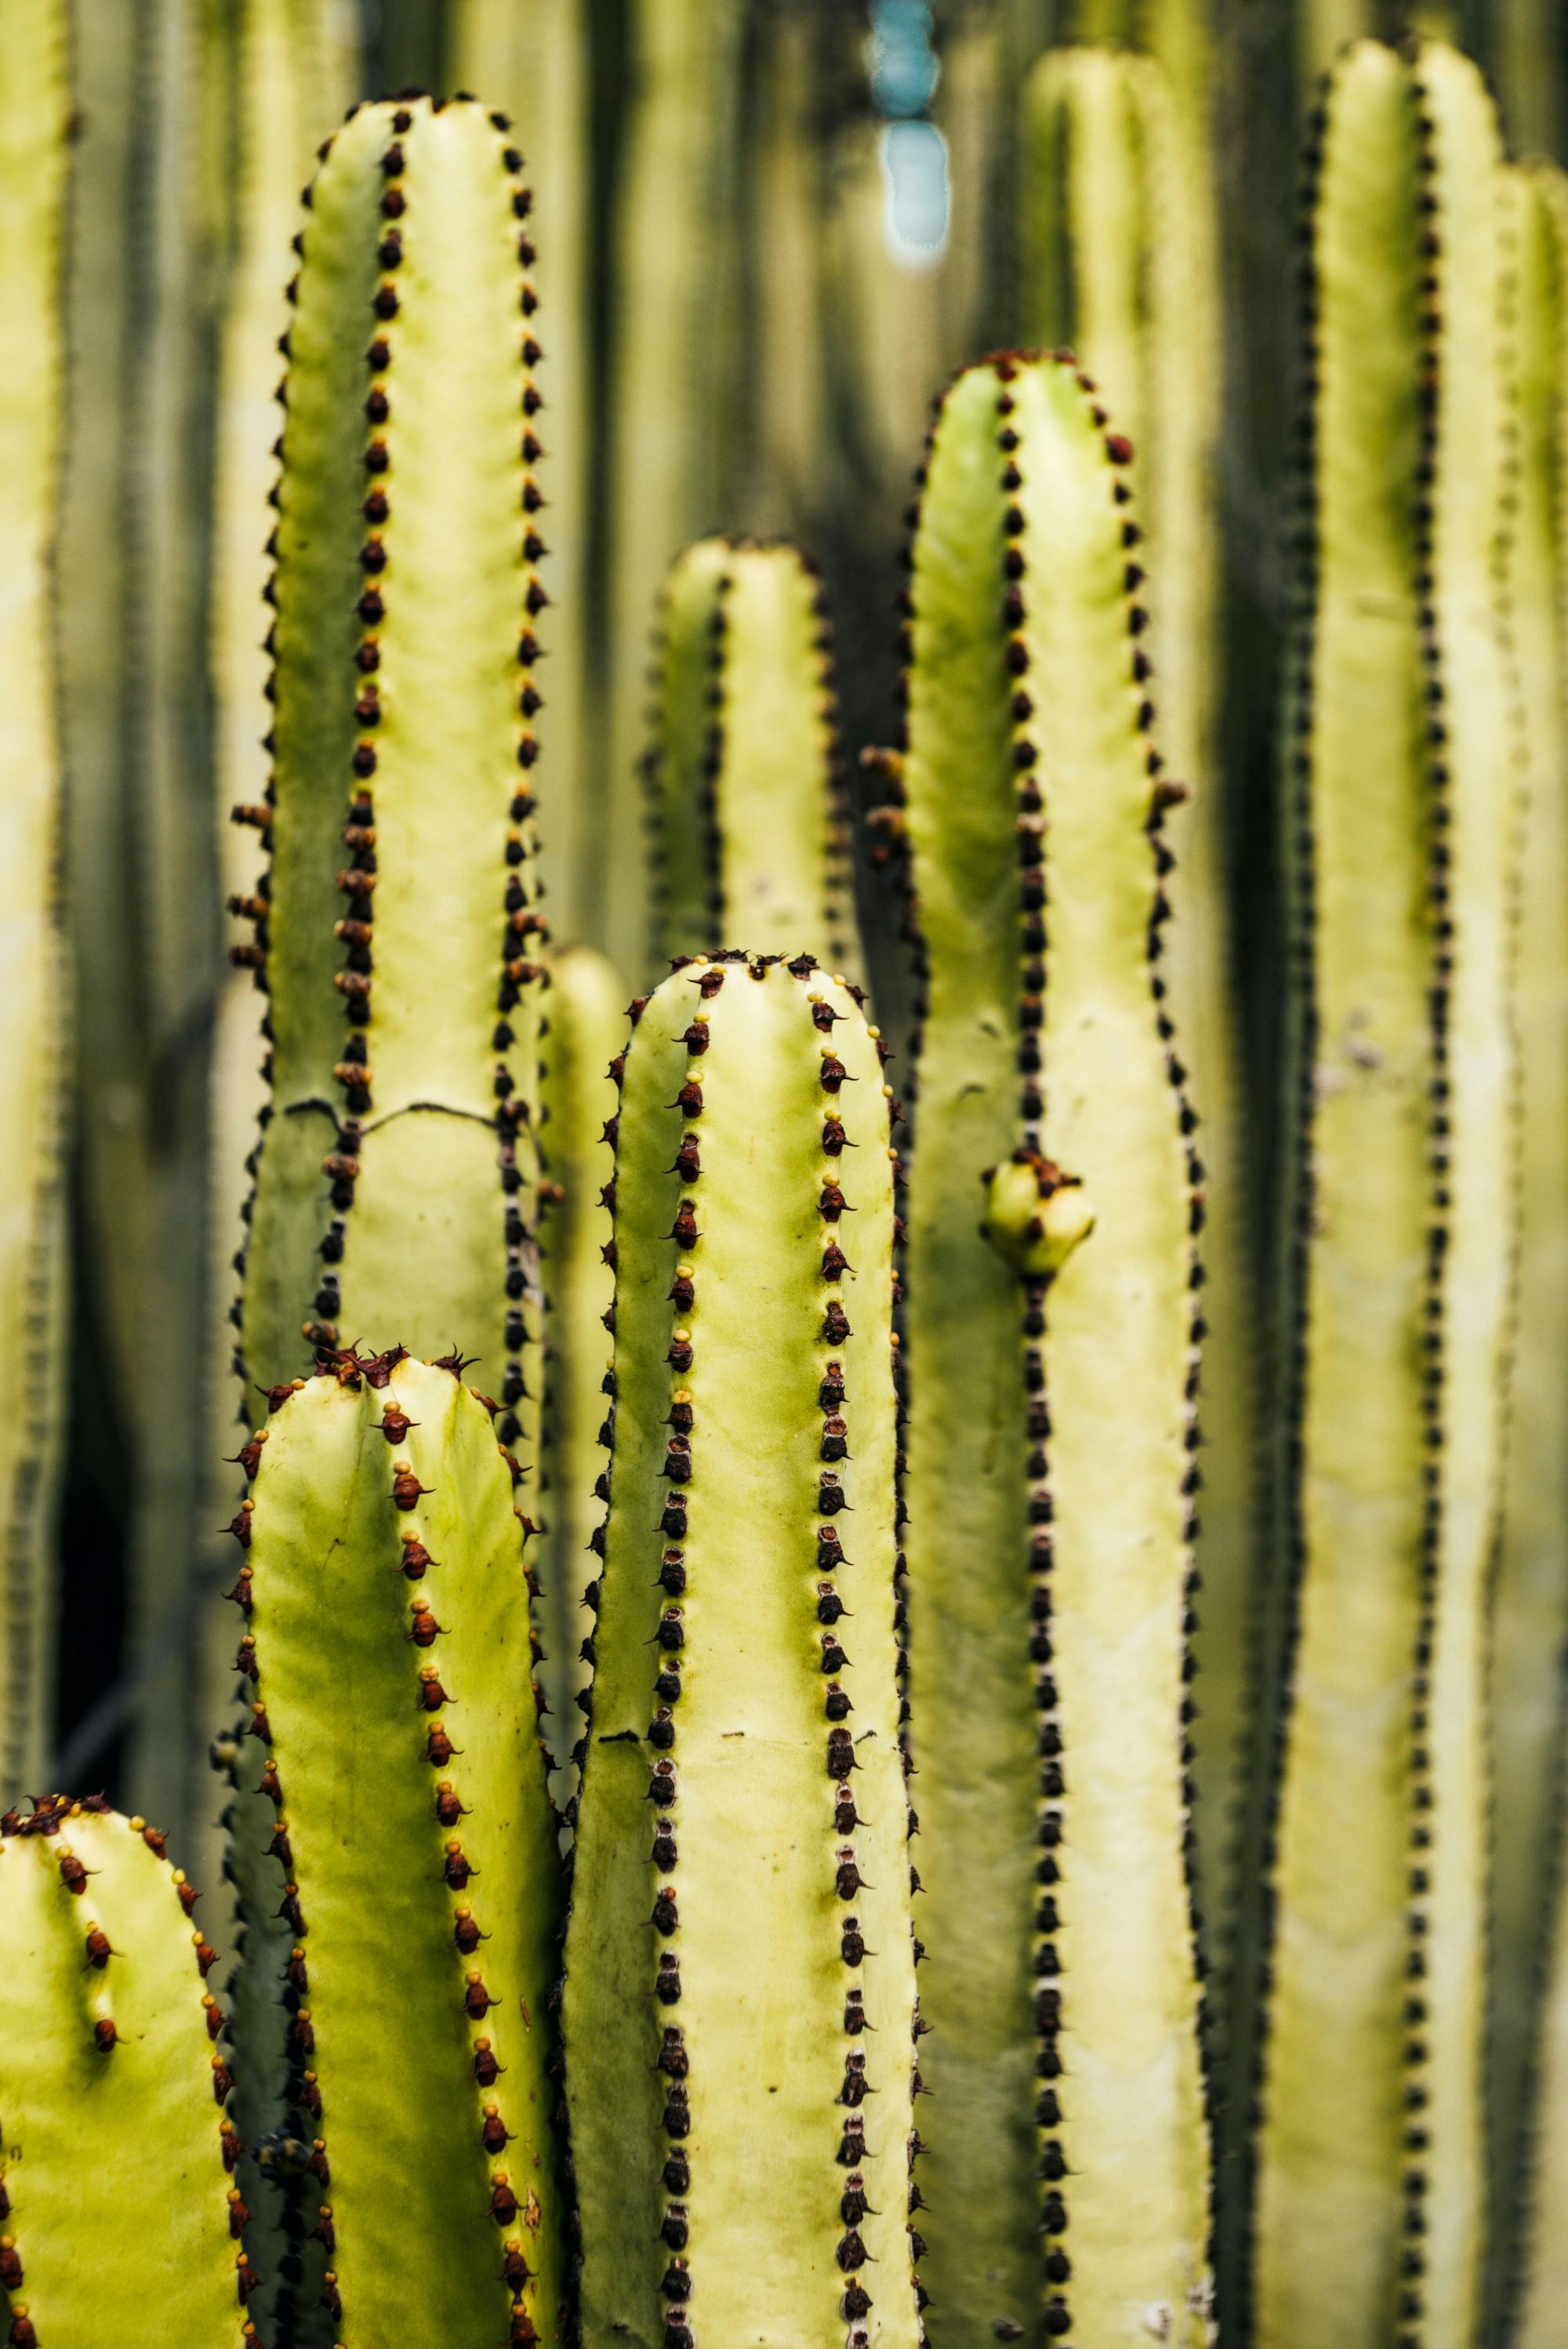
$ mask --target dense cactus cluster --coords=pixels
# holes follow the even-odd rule
[[[0,834],[6,845],[0,1124],[0,2335],[10,2349],[989,2349],[1563,2348],[1568,2147],[1568,180],[1504,131],[1553,132],[1553,39],[1530,0],[1477,36],[1506,104],[1435,18],[1386,41],[1352,0],[1292,14],[1305,165],[1295,271],[1234,222],[1261,150],[1255,43],[1226,66],[1202,1],[875,0],[633,0],[617,29],[562,0],[0,2]],[[1269,400],[1290,303],[1301,355],[1289,468]]]

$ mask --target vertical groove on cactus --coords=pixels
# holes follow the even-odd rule
[[[914,2151],[908,2039],[917,2030],[896,1677],[895,1398],[892,1369],[892,1156],[879,1054],[850,991],[801,955],[789,965],[733,954],[686,962],[645,1002],[620,1074],[611,1497],[589,1654],[594,1664],[564,1990],[573,2146],[583,2228],[583,2324],[591,2349],[622,2339],[659,2349],[753,2336],[864,2349],[872,2338],[913,2349],[920,2333],[905,2212]]]
[[[11,1801],[41,1780],[50,1740],[55,1648],[55,1515],[60,1436],[65,1302],[64,1077],[66,962],[60,906],[61,807],[51,596],[58,506],[62,383],[61,256],[67,107],[66,15],[58,0],[30,0],[5,14],[6,68],[0,90],[0,376],[8,388],[0,407],[0,561],[6,585],[0,613],[0,675],[6,680],[4,730],[0,732],[0,860],[7,879],[0,975],[6,1007],[0,1061],[0,1126],[5,1136],[8,1194],[0,1237],[0,1801]]]
[[[1568,1625],[1568,1238],[1563,1162],[1568,1140],[1568,946],[1561,916],[1568,894],[1568,770],[1564,759],[1568,382],[1568,182],[1551,166],[1510,174],[1519,241],[1520,498],[1511,575],[1514,626],[1530,739],[1530,788],[1522,874],[1518,1018],[1522,1108],[1522,1267],[1491,1673],[1491,1745],[1494,1779],[1493,1993],[1489,2083],[1494,2131],[1491,2310],[1499,2333],[1514,2322],[1520,2349],[1543,2349],[1555,2333],[1568,2276],[1553,2220],[1568,2174],[1568,1955],[1564,1924],[1562,1804],[1565,1781],[1561,1661]]]
[[[1251,2262],[1253,2323],[1266,2341],[1409,2342],[1441,2349],[1471,2337],[1484,2228],[1480,2116],[1487,1760],[1482,1725],[1487,1574],[1496,1527],[1513,1218],[1510,917],[1520,745],[1501,575],[1511,417],[1501,315],[1497,129],[1479,76],[1452,52],[1428,43],[1406,54],[1363,42],[1336,67],[1315,135],[1306,314],[1309,403],[1291,745],[1293,1192],[1281,1237],[1290,1290],[1288,1418],[1280,1446],[1280,1583],[1265,1622],[1263,1684],[1289,1691],[1282,1717],[1260,1714],[1243,1872],[1261,1879],[1263,1909],[1243,1947],[1237,2005],[1259,2102]]]
[[[923,987],[919,1121],[911,1180],[908,1327],[911,1683],[928,1888],[934,2132],[929,2274],[936,2322],[953,2341],[1107,2338],[1131,2309],[1191,2349],[1209,2335],[1209,2176],[1183,1779],[1198,1321],[1194,1163],[1161,962],[1171,856],[1160,835],[1168,794],[1149,738],[1138,531],[1123,471],[1132,453],[1072,360],[1004,356],[961,375],[941,406],[923,471],[904,646],[911,665],[901,781]]]
[[[0,2319],[12,2349],[70,2349],[68,2344],[113,2342],[126,2349],[160,2349],[170,2341],[255,2344],[245,2309],[256,2279],[238,2240],[247,2214],[233,2179],[239,2139],[224,2111],[233,2081],[216,2043],[225,2030],[223,2013],[203,1985],[216,1955],[190,1920],[197,1896],[181,1873],[167,1865],[163,1835],[96,1800],[60,1798],[0,1818]]]
[[[569,1755],[590,1672],[582,1649],[590,1541],[603,1516],[595,1440],[603,1420],[602,1386],[612,1341],[605,1335],[614,1291],[612,1213],[618,1097],[607,1066],[625,1039],[624,990],[609,964],[591,948],[574,947],[552,954],[550,1010],[542,1025],[545,1183],[540,1241],[546,1309],[546,1366],[540,1483],[542,1523],[538,1558],[542,1597],[538,1610],[544,1653],[541,1673],[552,1719],[550,1743],[557,1771],[552,1788],[568,1822],[575,1818],[576,1763]]]
[[[546,2004],[560,1921],[560,1868],[536,1731],[522,1519],[486,1400],[461,1386],[457,1361],[418,1364],[396,1350],[377,1358],[340,1352],[331,1369],[285,1392],[244,1461],[253,1489],[238,1519],[244,1558],[234,1594],[245,1621],[236,1662],[253,1701],[234,1833],[254,1841],[246,1875],[266,1920],[279,1902],[289,1941],[277,2019],[284,2033],[284,2077],[269,2115],[249,2116],[247,2145],[282,2182],[284,2257],[257,2271],[278,2288],[272,2313],[283,2343],[392,2338],[526,2343],[562,2339],[562,2210],[556,2147],[554,2035]],[[259,2022],[269,2068],[276,2035],[254,2002],[239,2019],[242,2051]]]
[[[755,952],[813,955],[837,971],[860,972],[826,601],[814,567],[793,546],[712,539],[686,550],[665,581],[661,602],[645,777],[655,888],[655,962],[744,941]]]

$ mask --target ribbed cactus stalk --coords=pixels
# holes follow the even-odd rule
[[[235,1522],[244,1557],[234,1593],[244,1622],[236,1661],[252,1702],[235,1771],[234,1847],[248,1843],[246,1948],[234,2026],[245,2087],[238,2117],[255,2170],[253,2261],[265,2289],[263,2338],[301,2344],[438,2341],[458,2349],[560,2341],[564,2276],[549,1991],[557,1975],[562,1878],[530,1683],[529,1579],[512,1472],[484,1403],[449,1363],[419,1363],[395,1351],[375,1358],[342,1352],[330,1371],[283,1391],[243,1456],[253,1488]]]
[[[603,1513],[594,1488],[601,1468],[595,1444],[604,1413],[602,1388],[610,1349],[605,1319],[614,1303],[611,1197],[614,1166],[613,1125],[618,1101],[609,1065],[626,1040],[625,988],[609,964],[592,948],[573,947],[552,954],[549,1009],[543,1026],[544,1155],[548,1176],[540,1233],[547,1338],[540,1495],[542,1528],[534,1559],[542,1594],[537,1611],[543,1651],[540,1677],[554,1720],[552,1741],[557,1797],[565,1809],[577,1781],[569,1755],[575,1698],[589,1680],[589,1666],[580,1652],[583,1634],[583,1595],[591,1574],[590,1544]]]
[[[252,1379],[276,1385],[344,1338],[475,1356],[504,1407],[500,1435],[532,1462],[540,1382],[535,1195],[538,1002],[544,985],[533,859],[539,525],[531,198],[504,121],[474,104],[413,100],[359,109],[334,141],[314,185],[292,296],[273,581],[273,783],[242,816],[261,825],[273,849],[267,882],[249,905],[257,942],[243,948],[269,993],[271,1101],[258,1155],[242,1317],[242,1359]]]
[[[1494,2125],[1491,2302],[1501,2313],[1522,2286],[1526,2349],[1542,2349],[1562,2302],[1559,2282],[1545,2282],[1557,2248],[1552,2215],[1568,2164],[1568,1994],[1564,1988],[1562,1800],[1564,1722],[1561,1662],[1568,1623],[1568,945],[1559,914],[1568,896],[1568,751],[1564,625],[1568,609],[1568,183],[1553,167],[1509,172],[1511,208],[1517,241],[1519,394],[1518,510],[1510,576],[1513,627],[1528,731],[1529,784],[1522,867],[1517,1005],[1520,1057],[1522,1262],[1491,1661],[1493,1814],[1491,2100]],[[1528,2196],[1535,2224],[1528,2282],[1520,2269],[1517,2206],[1533,2136],[1541,2176]]]
[[[246,2310],[254,2278],[239,2240],[246,2215],[235,2178],[239,2136],[225,2112],[233,2083],[227,2057],[214,2044],[225,2029],[222,2011],[204,1985],[215,1954],[191,1921],[196,1892],[165,1860],[163,1835],[95,1801],[57,1798],[0,1819],[0,2316],[12,2349],[163,2349],[176,2341],[261,2349]]]
[[[5,1134],[5,1199],[0,1217],[0,1799],[10,1801],[40,1781],[50,1738],[55,1620],[54,1521],[60,1424],[60,1338],[64,1306],[63,1055],[66,969],[58,883],[62,821],[49,581],[57,535],[62,389],[60,274],[67,112],[66,16],[60,0],[5,0],[0,17],[6,65],[0,85],[0,676],[6,681],[0,734],[0,854],[7,878],[0,965],[7,1008],[0,1044],[0,1121]]]
[[[1181,867],[1181,914],[1168,942],[1171,1005],[1202,1126],[1206,1194],[1203,1508],[1196,1554],[1206,1593],[1194,1645],[1199,1674],[1194,1787],[1203,1916],[1212,1920],[1224,1880],[1245,1707],[1246,1630],[1256,1540],[1257,1371],[1252,1325],[1247,1172],[1238,1061],[1241,1037],[1216,729],[1220,611],[1215,447],[1222,408],[1222,356],[1212,186],[1178,88],[1158,61],[1115,48],[1047,51],[1029,78],[1021,162],[1022,315],[1028,337],[1074,349],[1136,450],[1136,488],[1149,550],[1148,633],[1162,751],[1192,796],[1171,815],[1167,839]]]
[[[1184,1866],[1187,1626],[1196,1395],[1198,1181],[1163,975],[1166,792],[1148,732],[1139,537],[1125,474],[1131,452],[1072,361],[1024,355],[972,367],[945,394],[931,440],[913,544],[902,792],[925,999],[909,1212],[907,1349],[911,1691],[922,1841],[933,2105],[928,2277],[939,2341],[1110,2341],[1136,2327],[1194,2349],[1209,2338],[1209,2172],[1192,1922]]]
[[[1314,133],[1305,288],[1307,400],[1285,831],[1291,870],[1290,1178],[1281,1236],[1288,1319],[1274,1602],[1262,1682],[1284,1701],[1261,1716],[1243,1877],[1264,1886],[1239,1978],[1245,2062],[1232,2086],[1239,2115],[1256,2093],[1251,2302],[1258,2338],[1288,2349],[1330,2337],[1348,2349],[1405,2338],[1453,2349],[1473,2338],[1485,2212],[1481,2049],[1487,1908],[1486,1592],[1497,1527],[1513,1213],[1511,925],[1521,745],[1502,603],[1509,411],[1500,310],[1500,160],[1494,115],[1476,69],[1449,48],[1360,43],[1334,69]]]
[[[836,972],[858,973],[859,965],[825,595],[812,567],[793,546],[711,539],[687,549],[666,579],[660,606],[653,690],[652,737],[644,762],[655,889],[655,961],[741,942],[758,953],[812,954]]]
[[[896,1648],[895,1410],[892,1337],[894,1164],[878,1051],[851,992],[801,956],[789,965],[729,953],[685,962],[646,1002],[623,1065],[615,1199],[616,1299],[609,1509],[592,1622],[593,1685],[563,1995],[573,2142],[583,2226],[582,2317],[586,2349],[688,2349],[693,2341],[914,2346],[920,2335],[905,2209],[913,2204],[912,2031],[918,2031]]]

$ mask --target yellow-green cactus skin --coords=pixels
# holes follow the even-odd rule
[[[225,2112],[234,2082],[220,2040],[225,2017],[205,1984],[215,1954],[191,1921],[196,1893],[165,1858],[163,1835],[95,1801],[57,1798],[0,1818],[0,2314],[11,2349],[165,2349],[174,2342],[261,2349],[246,2308],[256,2279],[239,2240],[246,2215],[235,2178],[239,2136]]]
[[[1210,2339],[1210,2176],[1183,1775],[1198,1352],[1195,1169],[1163,969],[1171,856],[1160,835],[1166,793],[1148,732],[1139,530],[1126,478],[1132,452],[1072,359],[1033,354],[999,357],[962,373],[940,405],[923,471],[905,634],[909,669],[900,791],[924,994],[906,1251],[910,1665],[931,2090],[927,2282],[938,2349],[1010,2340],[1102,2344],[1138,2333],[1198,2349]]]
[[[684,961],[645,1004],[624,1061],[615,1195],[616,1289],[609,1511],[591,1604],[592,1689],[563,1996],[573,2148],[583,2224],[582,2322],[585,2349],[690,2349],[694,2341],[789,2344],[792,2349],[915,2349],[920,2334],[910,2232],[915,1981],[899,1687],[892,1293],[894,1164],[879,1051],[851,991],[800,956],[789,964],[731,953]]]
[[[243,1297],[242,1356],[249,1377],[269,1387],[308,1367],[314,1348],[346,1339],[473,1356],[505,1409],[500,1435],[533,1462],[541,1379],[536,1220],[538,1015],[544,983],[532,849],[541,539],[531,194],[504,120],[475,103],[409,100],[358,109],[331,144],[313,187],[291,305],[273,581],[273,782],[252,809],[273,850],[265,885],[248,905],[257,939],[236,952],[253,961],[268,992],[271,1100],[259,1151]]]
[[[0,676],[6,681],[0,741],[0,857],[6,877],[0,966],[7,1009],[0,1045],[0,1124],[5,1132],[7,1179],[0,1226],[0,1800],[14,1800],[41,1780],[51,1732],[50,1695],[55,1651],[54,1521],[62,1396],[60,1333],[64,1309],[63,1061],[66,973],[58,880],[61,810],[50,578],[56,540],[62,388],[60,276],[67,113],[66,16],[60,0],[4,0],[0,28],[6,65],[0,88]]]
[[[1285,1692],[1279,1715],[1261,1714],[1243,1866],[1264,1903],[1242,1951],[1237,2115],[1255,2094],[1250,2319],[1262,2343],[1460,2349],[1474,2337],[1485,2229],[1482,2054],[1487,1896],[1486,1595],[1498,1522],[1514,1205],[1511,937],[1522,748],[1504,605],[1510,395],[1501,318],[1500,149],[1494,113],[1476,69],[1449,48],[1357,44],[1333,70],[1313,134],[1305,293],[1307,401],[1285,828],[1291,874],[1290,1181],[1280,1236],[1288,1308],[1275,1574],[1263,1682]]]
[[[711,539],[683,554],[664,585],[657,632],[651,735],[644,767],[655,891],[655,962],[743,943],[748,951],[791,956],[808,952],[837,972],[860,975],[825,597],[813,568],[791,545]]]
[[[583,1655],[583,1595],[591,1576],[590,1543],[602,1519],[597,1440],[604,1417],[602,1385],[610,1357],[607,1317],[614,1305],[612,1193],[618,1097],[609,1066],[626,1040],[626,989],[608,962],[590,947],[557,950],[549,957],[552,983],[543,1030],[542,1089],[546,1179],[540,1237],[546,1317],[546,1358],[540,1491],[542,1525],[535,1559],[542,1596],[536,1609],[544,1652],[540,1675],[551,1712],[550,1744],[556,1769],[552,1791],[569,1814],[577,1774],[568,1754],[577,1732],[568,1723],[591,1675]]]
[[[243,1455],[252,1490],[235,1522],[244,1557],[234,1595],[244,1620],[236,1661],[250,1707],[235,1767],[234,1845],[248,1841],[244,1957],[235,2013],[252,2248],[268,2347],[408,2340],[479,2349],[562,2340],[564,2213],[557,2153],[554,2033],[547,2002],[559,1972],[562,1874],[531,1685],[530,1585],[511,1459],[498,1446],[487,1401],[464,1386],[454,1364],[417,1362],[397,1350],[376,1358],[341,1352],[331,1370],[284,1391]]]

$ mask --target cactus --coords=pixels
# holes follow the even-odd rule
[[[61,821],[49,586],[57,512],[61,391],[60,268],[67,126],[66,25],[60,0],[14,0],[0,12],[8,64],[0,91],[0,558],[7,585],[0,609],[0,675],[6,680],[5,732],[0,735],[0,851],[7,877],[3,968],[6,1010],[0,1057],[0,1120],[6,1136],[9,1196],[0,1233],[0,1799],[9,1800],[39,1781],[50,1739],[55,1627],[54,1544],[60,1424],[64,1278],[63,996],[66,976],[57,878]]]
[[[1309,401],[1285,827],[1292,868],[1291,1173],[1282,1237],[1290,1317],[1274,1591],[1263,1685],[1288,1692],[1288,1706],[1261,1713],[1243,1878],[1259,1888],[1238,1984],[1244,2060],[1259,2050],[1251,2265],[1256,2333],[1269,2343],[1369,2344],[1408,2334],[1435,2349],[1472,2338],[1484,2222],[1480,2070],[1487,1865],[1484,1692],[1487,1575],[1496,1528],[1513,1213],[1509,926],[1520,737],[1501,599],[1508,398],[1499,321],[1500,169],[1495,119],[1476,70],[1448,48],[1358,44],[1336,67],[1315,137],[1306,291]]]
[[[590,1675],[581,1654],[583,1592],[589,1578],[587,1549],[602,1512],[593,1490],[598,1472],[594,1441],[603,1418],[601,1387],[609,1348],[604,1317],[613,1306],[612,1223],[607,1190],[615,1171],[612,1131],[617,1096],[607,1067],[625,1039],[624,988],[609,965],[591,948],[574,947],[552,955],[550,1009],[543,1026],[544,1149],[549,1179],[541,1226],[542,1269],[546,1288],[546,1379],[540,1485],[543,1523],[537,1559],[543,1598],[537,1610],[544,1654],[541,1675],[553,1719],[554,1794],[564,1810],[577,1782],[565,1724]]]
[[[384,1346],[400,1336],[430,1353],[454,1344],[479,1360],[504,1402],[501,1438],[533,1461],[540,1380],[535,1225],[537,1007],[543,982],[532,858],[538,535],[531,199],[503,121],[473,103],[412,100],[360,109],[334,141],[315,183],[292,314],[273,581],[274,782],[266,800],[238,813],[261,823],[273,846],[267,888],[246,905],[258,936],[236,953],[255,965],[269,995],[271,1099],[257,1164],[242,1314],[243,1361],[260,1384],[277,1385],[345,1335]]]
[[[744,940],[755,952],[814,955],[836,971],[859,971],[825,600],[811,566],[793,547],[714,539],[686,550],[665,582],[660,609],[650,746],[644,762],[654,864],[656,961]]]
[[[562,2199],[554,2145],[553,2033],[545,2000],[558,1963],[561,1873],[531,1696],[526,1530],[484,1401],[464,1388],[452,1362],[420,1364],[394,1351],[377,1358],[340,1352],[330,1371],[284,1389],[242,1457],[253,1488],[235,1522],[245,1557],[234,1594],[245,1619],[237,1661],[252,1706],[235,1771],[235,1857],[247,1840],[245,1953],[234,2020],[245,2097],[237,2117],[256,2168],[253,2263],[267,2289],[262,2335],[301,2344],[407,2339],[466,2348],[561,2340]]]
[[[877,1051],[849,991],[800,957],[789,967],[733,953],[683,963],[647,1002],[624,1061],[615,1195],[616,1301],[609,1512],[589,1651],[595,1652],[563,2004],[573,2154],[583,2222],[582,2316],[586,2348],[684,2349],[694,2340],[915,2344],[919,2328],[904,2217],[913,2137],[908,2039],[916,2022],[895,1646],[894,1392],[891,1338],[893,1165]]]
[[[1522,854],[1518,999],[1521,1111],[1521,1280],[1491,1660],[1491,1739],[1494,1839],[1490,2095],[1494,2124],[1492,2302],[1501,2312],[1518,2284],[1514,2221],[1533,2106],[1540,2115],[1542,2181],[1532,2200],[1538,2213],[1553,2210],[1564,2044],[1558,1990],[1546,2011],[1547,2048],[1534,2059],[1537,2002],[1548,1960],[1548,1936],[1563,1933],[1550,1894],[1561,1843],[1561,1662],[1568,1623],[1568,951],[1559,914],[1568,894],[1568,760],[1564,753],[1565,442],[1568,416],[1568,181],[1548,166],[1508,175],[1518,243],[1519,503],[1511,577],[1515,637],[1528,726],[1529,795]],[[1523,2341],[1539,2349],[1550,2291],[1535,2304],[1531,2283]],[[1537,2229],[1535,2277],[1552,2255],[1545,2229]]]
[[[1501,0],[1486,22],[1504,121],[1513,146],[1542,158],[1558,153],[1564,126],[1563,98],[1564,67],[1560,20],[1549,0]]]
[[[212,2043],[223,2031],[223,2013],[203,1985],[215,1954],[190,1921],[196,1893],[164,1857],[164,1836],[94,1801],[53,1798],[0,1819],[0,2321],[14,2349],[165,2349],[170,2342],[256,2344],[245,2307],[254,2278],[237,2240],[245,2215],[234,2180],[238,2137],[223,2109],[233,2085],[229,2064]]]
[[[903,805],[925,987],[908,1249],[911,1695],[923,1835],[933,2107],[929,2280],[939,2340],[1110,2340],[1134,2324],[1192,2349],[1208,2339],[1208,2164],[1191,1909],[1183,1868],[1184,1615],[1191,1530],[1197,1198],[1160,956],[1168,905],[1160,760],[1148,741],[1127,441],[1109,433],[1088,378],[1058,357],[1006,357],[966,370],[944,396],[930,447],[913,544]]]

